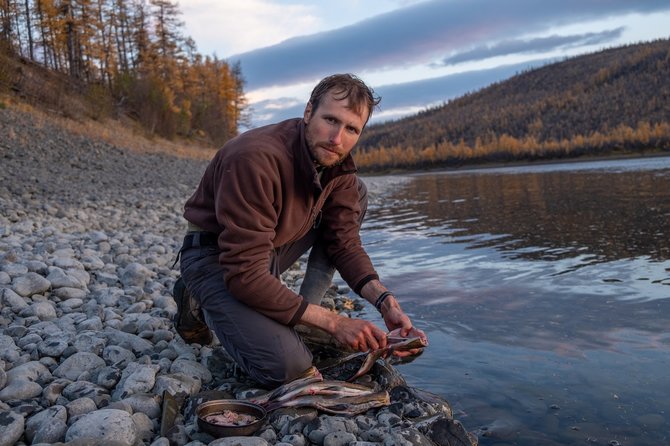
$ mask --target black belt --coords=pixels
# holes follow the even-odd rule
[[[182,251],[193,247],[212,246],[218,245],[218,235],[210,232],[189,232],[184,238],[183,244],[181,249]]]

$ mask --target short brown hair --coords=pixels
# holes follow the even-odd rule
[[[332,92],[336,99],[341,100],[349,98],[349,108],[359,114],[364,106],[368,108],[368,115],[366,122],[371,118],[373,110],[378,106],[381,99],[374,91],[355,75],[346,73],[348,74],[335,74],[327,77],[320,81],[312,91],[309,102],[312,104],[312,112],[316,111],[322,98],[329,92]]]

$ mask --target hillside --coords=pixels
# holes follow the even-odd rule
[[[374,125],[367,129],[359,143],[359,164],[366,169],[427,166],[462,162],[547,158],[605,153],[624,150],[670,149],[670,39],[621,47],[572,58],[523,73],[414,116],[389,123]]]

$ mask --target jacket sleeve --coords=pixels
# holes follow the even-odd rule
[[[333,180],[335,182],[333,190],[324,204],[322,220],[323,229],[322,233],[326,244],[326,251],[342,277],[353,290],[360,292],[361,283],[370,278],[378,279],[378,276],[368,255],[362,246],[359,222],[362,212],[359,202],[358,177],[353,174],[341,176]]]
[[[214,176],[221,179],[216,189],[216,218],[223,229],[219,236],[218,243],[221,250],[219,260],[224,270],[226,285],[235,298],[265,315],[287,325],[293,325],[300,319],[307,306],[307,302],[300,296],[282,284],[280,280],[270,273],[270,260],[278,217],[277,207],[281,202],[279,178],[272,176],[272,161],[243,155],[224,160],[217,168],[221,170]]]

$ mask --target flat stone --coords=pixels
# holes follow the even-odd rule
[[[8,273],[4,271],[0,271],[0,285],[7,285],[11,283],[11,277]]]
[[[0,426],[2,433],[0,436],[0,446],[13,446],[20,439],[24,432],[25,420],[22,415],[12,411],[0,411]]]
[[[146,281],[155,275],[155,274],[143,265],[136,262],[128,264],[122,271],[120,279],[124,286],[128,287],[131,286],[144,287]]]
[[[35,382],[24,380],[19,380],[10,383],[0,391],[0,400],[4,401],[19,400],[34,398],[42,394],[43,389],[41,385]]]
[[[232,437],[221,438],[210,442],[208,446],[266,446],[270,444],[264,439],[259,437],[253,437],[231,436]]]
[[[16,263],[6,263],[2,265],[2,271],[9,275],[11,277],[17,277],[22,276],[29,272],[28,266],[22,264]]]
[[[12,283],[12,287],[15,292],[21,296],[27,297],[45,292],[49,290],[52,284],[44,277],[34,272],[27,272],[27,273],[14,279]]]
[[[111,328],[107,328],[100,334],[108,339],[108,345],[117,345],[130,350],[137,354],[153,351],[153,344],[145,339],[143,339],[136,335]]]
[[[0,359],[5,361],[10,364],[15,362],[19,359],[21,352],[19,348],[12,337],[6,335],[0,334]]]
[[[2,305],[11,308],[14,313],[18,313],[22,310],[29,306],[27,302],[26,302],[25,298],[21,296],[9,288],[0,289],[0,301]]]
[[[75,288],[71,287],[62,287],[54,290],[53,294],[62,300],[75,299],[79,299],[83,305],[83,300],[87,295],[87,291],[84,289]]]
[[[57,358],[61,356],[69,344],[69,337],[65,335],[55,338],[51,337],[44,340],[38,343],[37,346],[38,350],[42,356],[47,356]]]
[[[124,411],[116,409],[102,409],[83,416],[76,421],[66,432],[65,439],[67,442],[84,439],[89,439],[99,442],[108,440],[112,440],[128,446],[133,446],[138,439],[138,434],[131,415]]]
[[[132,362],[124,369],[120,380],[112,394],[112,400],[116,401],[121,400],[132,394],[149,392],[154,386],[157,372],[161,368],[157,365],[150,365],[140,364],[136,362]]]
[[[200,391],[201,387],[201,381],[198,379],[183,373],[176,373],[172,374],[160,375],[156,378],[156,381],[153,392],[159,395],[163,395],[163,392],[167,390],[172,394],[175,395],[179,393],[184,393],[188,395],[194,395]]]
[[[83,415],[95,411],[97,407],[94,400],[88,397],[81,397],[70,402],[65,405],[66,410],[68,418],[72,418],[76,416]]]
[[[68,427],[65,421],[58,419],[43,425],[38,429],[33,438],[33,444],[48,444],[50,445],[61,442],[64,440]]]
[[[108,402],[111,398],[107,390],[104,388],[90,382],[84,381],[80,381],[76,382],[73,382],[67,385],[63,390],[62,395],[70,401],[73,401],[80,398],[85,397],[91,398],[95,403],[97,407],[102,407],[104,402]]]
[[[212,379],[212,374],[205,366],[198,362],[179,358],[172,362],[172,365],[170,369],[170,373],[181,373],[195,377],[201,380],[205,384],[209,383]]]
[[[49,321],[53,320],[57,318],[57,314],[55,308],[53,304],[49,302],[34,302],[25,310],[21,313],[28,311],[28,316],[34,316],[38,318],[43,321]]]
[[[149,393],[143,394],[134,394],[120,401],[130,405],[134,412],[141,412],[153,419],[157,419],[160,415],[161,411],[161,396]]]
[[[46,383],[50,381],[52,377],[50,372],[44,365],[37,361],[31,361],[18,365],[7,372],[8,382],[21,381],[28,381]]]
[[[45,426],[57,420],[61,420],[64,424],[67,420],[67,412],[65,407],[61,405],[54,405],[33,415],[26,420],[25,432],[28,442],[35,443],[34,438],[37,432]],[[61,441],[58,439],[54,441]]]
[[[51,285],[54,289],[66,287],[67,288],[72,288],[81,289],[85,287],[85,284],[81,282],[78,278],[68,274],[66,271],[61,268],[56,267],[52,267],[46,279],[51,283]]]
[[[323,442],[323,446],[347,446],[352,442],[356,441],[356,436],[349,432],[332,432],[324,437]]]
[[[62,362],[58,368],[54,371],[54,375],[63,378],[71,380],[76,380],[83,372],[92,372],[107,365],[104,360],[95,354],[87,352],[77,352]]]

